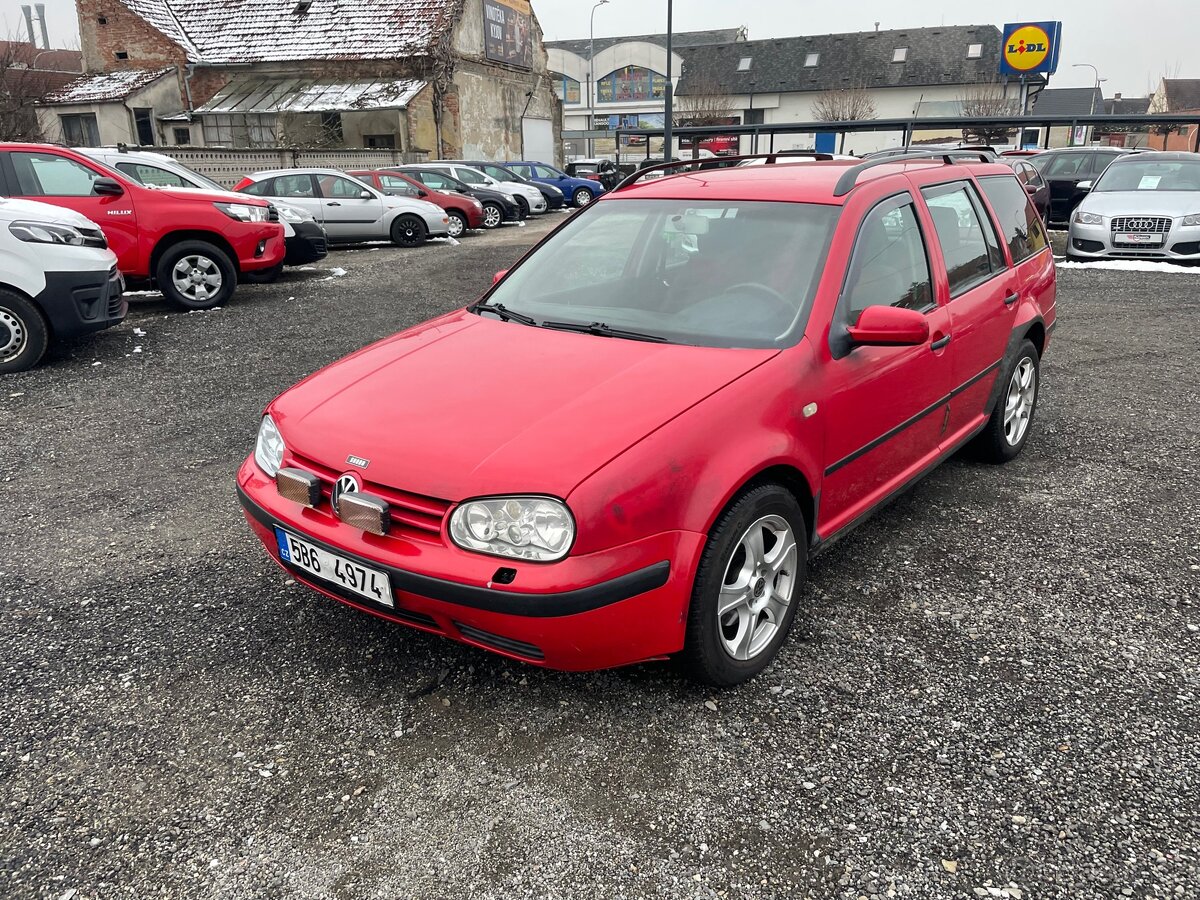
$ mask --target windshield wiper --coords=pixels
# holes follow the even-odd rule
[[[667,339],[661,336],[641,332],[611,328],[606,323],[594,322],[589,324],[549,321],[542,321],[542,327],[573,332],[589,334],[606,337],[620,338],[659,343],[668,343]]]
[[[493,304],[482,302],[478,302],[471,308],[477,312],[482,311],[495,313],[502,321],[515,321],[521,324],[529,326],[537,326],[536,320],[524,314],[510,310],[502,304]]]

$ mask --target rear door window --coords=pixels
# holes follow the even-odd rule
[[[986,176],[979,179],[980,185],[995,213],[1015,264],[1034,255],[1048,246],[1048,238],[1039,215],[1020,185],[1008,176]]]
[[[861,312],[869,306],[882,305],[924,310],[934,305],[932,285],[926,248],[915,209],[911,202],[898,206],[888,206],[886,200],[884,205],[874,208],[865,218],[858,237],[844,295],[850,324],[857,322]]]
[[[998,259],[998,242],[990,221],[982,212],[972,187],[964,182],[924,189],[922,193],[930,212],[942,251],[948,276],[951,297],[957,296],[980,284],[1004,267],[1002,259]]]

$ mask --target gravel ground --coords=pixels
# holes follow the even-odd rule
[[[548,226],[541,223],[409,252],[383,247],[341,252],[272,286],[244,289],[227,309],[184,316],[142,297],[123,326],[54,352],[45,367],[1,383],[0,653],[7,698],[0,710],[0,896],[58,898],[631,898],[635,897],[1200,898],[1200,686],[1200,520],[1196,490],[1200,412],[1196,372],[1200,279],[1172,274],[1068,270],[1060,278],[1060,326],[1045,364],[1042,407],[1025,455],[1003,469],[955,459],[815,563],[794,638],[763,678],[717,696],[683,682],[667,664],[580,676],[545,672],[357,614],[288,582],[248,532],[232,484],[266,401],[304,375],[371,340],[469,300]]]

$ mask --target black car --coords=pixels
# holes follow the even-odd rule
[[[566,202],[563,192],[554,186],[529,180],[522,177],[512,170],[494,162],[475,160],[454,160],[455,163],[472,167],[480,171],[499,182],[512,182],[531,186],[539,190],[546,199],[547,210],[563,209]],[[524,210],[525,215],[529,215],[529,210]],[[523,202],[520,198],[516,198],[518,203]]]
[[[1049,186],[1038,171],[1027,158],[1013,157],[1001,157],[999,161],[1011,167],[1033,202],[1035,208],[1045,222],[1049,213],[1050,193]]]
[[[417,164],[391,167],[419,181],[431,189],[465,194],[478,200],[484,208],[484,228],[495,228],[504,222],[518,222],[523,218],[519,206],[509,195],[491,189],[469,185],[443,172],[424,168]]]
[[[605,159],[585,159],[567,163],[565,167],[567,174],[573,177],[597,181],[607,190],[612,190],[619,184],[623,176],[613,161]]]
[[[1066,223],[1077,205],[1081,202],[1087,192],[1079,190],[1079,183],[1094,182],[1113,160],[1137,150],[1112,147],[1079,147],[1054,149],[1029,158],[1028,162],[1036,168],[1049,186],[1050,200],[1049,222]]]

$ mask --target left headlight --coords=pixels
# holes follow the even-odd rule
[[[269,476],[274,478],[282,464],[285,448],[285,444],[277,427],[269,415],[262,417],[257,438],[254,455],[256,463]]]
[[[557,561],[566,556],[575,538],[575,526],[572,515],[564,503],[553,498],[537,496],[512,496],[479,499],[463,502],[451,515],[449,530],[453,543],[464,549],[499,556],[543,562]]]
[[[219,202],[214,204],[219,210],[231,218],[243,222],[263,222],[269,220],[269,207],[236,203],[223,203]]]
[[[78,246],[85,244],[85,238],[76,228],[67,225],[22,221],[14,221],[9,226],[10,233],[20,241],[35,243],[62,244]]]
[[[1181,225],[1185,226],[1200,226],[1200,214],[1194,214],[1183,217]]]
[[[282,204],[275,204],[282,218],[290,222],[300,222],[315,221],[315,217],[310,214],[306,211],[290,206]]]
[[[1077,210],[1073,217],[1073,221],[1078,224],[1085,225],[1104,225],[1104,217],[1098,214],[1090,213]]]

